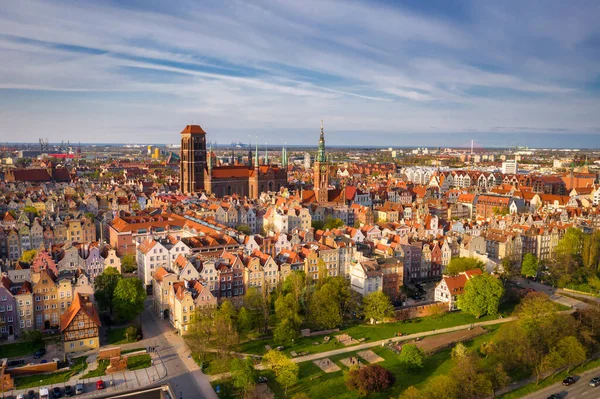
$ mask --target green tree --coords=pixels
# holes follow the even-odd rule
[[[215,335],[214,320],[216,309],[211,307],[197,309],[190,321],[189,333],[186,337],[186,340],[189,345],[192,352],[193,356],[203,362],[206,360],[207,351],[210,347]]]
[[[573,336],[566,336],[560,340],[547,356],[547,362],[554,370],[563,367],[568,367],[567,372],[570,372],[571,367],[582,362],[586,359],[586,351],[583,345]]]
[[[451,352],[451,357],[456,360],[460,360],[464,358],[468,355],[468,351],[465,345],[461,342],[458,342],[454,347]]]
[[[402,346],[402,349],[399,356],[400,362],[406,365],[408,370],[414,371],[416,369],[423,368],[423,362],[425,355],[422,349],[413,344],[406,344]]]
[[[306,291],[307,287],[307,282],[306,275],[304,271],[299,271],[295,270],[288,275],[284,281],[282,289],[285,294],[291,294],[296,302],[300,305],[303,301]]]
[[[121,261],[122,271],[126,273],[131,273],[137,269],[137,263],[134,255],[129,254],[122,256]]]
[[[120,320],[131,320],[138,316],[144,309],[144,302],[146,298],[146,290],[141,280],[137,278],[120,279],[114,291],[113,304],[113,308]]]
[[[505,387],[510,383],[511,379],[509,375],[506,372],[502,364],[498,363],[487,375],[487,379],[491,382],[493,395],[495,398],[496,391]]]
[[[370,321],[372,325],[376,321],[381,321],[394,316],[394,308],[389,297],[381,291],[374,291],[363,298],[363,310],[365,319]]]
[[[556,305],[552,302],[547,294],[539,292],[531,292],[522,300],[516,310],[516,314],[519,320],[519,325],[523,327],[526,332],[532,333],[535,331],[540,329],[540,326],[546,326],[554,323],[556,319]]]
[[[249,228],[251,227],[246,224],[240,224],[236,226],[235,229],[236,230],[246,235],[250,235],[252,234],[252,230]]]
[[[39,212],[38,209],[33,206],[27,206],[23,208],[23,211],[28,214],[35,216],[33,217],[37,217],[39,216]]]
[[[285,388],[285,393],[287,396],[287,389],[297,383],[299,369],[298,364],[293,361],[281,352],[273,350],[269,350],[263,357],[262,362],[266,369],[270,370],[274,373],[276,381]]]
[[[37,254],[37,250],[33,249],[31,250],[29,250],[23,251],[21,256],[20,261],[25,263],[30,264],[36,256]]]
[[[500,301],[505,291],[502,282],[498,279],[486,273],[474,276],[465,283],[464,293],[458,296],[458,308],[468,313],[474,315],[477,319],[486,314],[493,315],[497,315]]]
[[[329,284],[324,284],[321,288],[316,291],[312,296],[310,304],[310,316],[314,325],[321,329],[331,329],[341,325],[342,317],[339,305],[335,300],[332,300],[337,293],[336,288]]]
[[[330,230],[342,227],[344,226],[344,222],[341,219],[328,217],[325,221],[324,226],[323,226],[325,230]]]
[[[446,269],[446,273],[450,275],[456,275],[467,270],[480,269],[485,272],[485,264],[481,261],[477,259],[473,258],[465,257],[457,257],[451,259]]]
[[[242,306],[238,311],[236,327],[239,335],[244,336],[250,332],[253,328],[253,318],[252,316],[246,307]]]
[[[247,291],[244,297],[244,302],[250,312],[254,317],[254,325],[258,326],[259,330],[265,333],[268,331],[271,305],[270,296],[267,289],[260,290],[255,287],[250,287]]]
[[[286,295],[280,294],[275,303],[275,314],[279,322],[274,332],[274,337],[277,342],[282,343],[290,341],[297,337],[299,328],[302,322],[302,318],[299,314],[299,304],[295,299],[293,293],[289,293]]]
[[[538,271],[539,262],[536,256],[530,253],[528,253],[523,257],[521,274],[526,277],[537,277]]]
[[[108,266],[101,274],[97,276],[94,282],[95,299],[101,309],[106,310],[112,315],[114,306],[114,294],[117,286],[122,277],[116,269]]]
[[[314,219],[311,223],[311,227],[316,231],[319,230],[323,230],[325,225],[323,221],[315,220]]]
[[[251,358],[244,359],[234,358],[231,363],[230,367],[233,386],[240,392],[242,397],[245,397],[249,394],[254,391],[256,385],[255,381],[256,377],[256,372]]]

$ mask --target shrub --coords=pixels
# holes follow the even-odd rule
[[[346,374],[345,381],[346,387],[350,390],[357,392],[361,396],[366,396],[372,393],[382,391],[388,389],[395,381],[394,375],[386,369],[376,364],[372,364],[358,368],[353,368]]]

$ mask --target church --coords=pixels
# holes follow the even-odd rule
[[[187,125],[181,133],[180,168],[180,191],[185,194],[203,191],[213,194],[218,197],[235,194],[239,196],[244,196],[255,199],[259,197],[261,192],[272,191],[278,191],[283,187],[287,187],[288,171],[287,153],[284,147],[282,154],[282,165],[271,165],[266,155],[263,163],[259,163],[258,143],[253,157],[251,148],[248,148],[248,160],[245,164],[233,154],[229,164],[217,165],[215,161],[216,157],[213,152],[206,149],[206,132],[198,125]]]

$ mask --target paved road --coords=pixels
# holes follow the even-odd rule
[[[561,382],[559,382],[541,390],[523,397],[523,399],[545,399],[552,394],[559,394],[562,399],[595,399],[600,398],[600,387],[593,387],[589,386],[590,379],[594,377],[600,377],[600,367],[589,370],[574,377],[579,378],[577,382],[570,386],[563,386]]]
[[[145,304],[146,308],[141,317],[141,321],[144,334],[145,342],[152,342],[153,346],[157,347],[160,355],[168,371],[166,380],[170,383],[175,394],[181,399],[219,399],[214,391],[207,376],[203,373],[191,358],[189,350],[183,339],[179,335],[175,334],[166,320],[159,320],[151,310],[151,303],[149,299]]]

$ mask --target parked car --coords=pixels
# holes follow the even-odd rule
[[[412,296],[412,299],[416,301],[422,300],[421,299],[421,297],[417,294],[416,294]]]
[[[589,386],[596,387],[600,385],[600,377],[595,377],[591,379],[589,383]]]
[[[52,390],[52,397],[56,399],[62,397],[62,392],[60,388],[61,387],[54,387]]]
[[[35,391],[31,390],[29,390],[27,395],[28,399],[36,399],[37,396],[36,395]],[[41,396],[41,391],[42,391],[40,388],[40,398]],[[45,398],[47,399],[47,397]]]
[[[39,350],[34,353],[34,358],[37,359],[38,359],[45,355],[46,351],[46,349],[44,348],[40,348]]]
[[[40,388],[39,391],[39,398],[42,399],[49,399],[49,392],[48,388]],[[29,392],[30,398],[35,398],[35,393],[32,391]],[[33,397],[32,395],[33,393]]]
[[[565,386],[569,386],[575,383],[577,381],[571,376],[569,376],[563,380],[562,384]]]
[[[75,394],[78,395],[83,394],[84,392],[84,385],[81,383],[77,383],[75,387]]]
[[[105,384],[103,380],[98,380],[96,383],[96,388],[97,390],[101,390],[105,389]]]
[[[64,391],[65,396],[68,397],[73,396],[74,392],[72,386],[68,385],[66,385]]]
[[[560,395],[561,394],[554,394],[550,395],[547,399],[562,399]]]
[[[19,394],[18,394],[16,399],[25,399],[25,394],[21,393]]]
[[[41,364],[49,363],[48,362],[48,360],[44,359],[42,359],[40,363]]]

